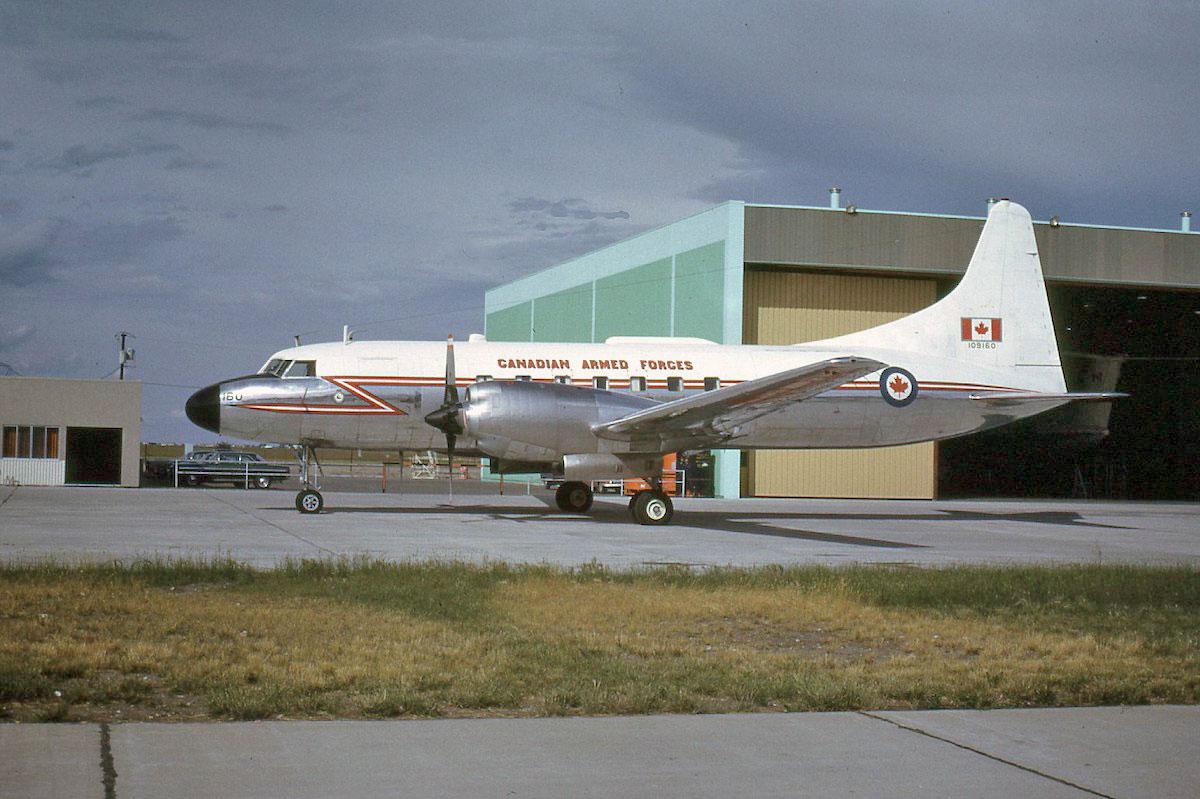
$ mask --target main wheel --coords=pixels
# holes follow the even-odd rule
[[[670,522],[673,515],[673,505],[670,498],[664,492],[653,490],[637,492],[632,503],[631,510],[633,517],[640,525],[664,525]]]
[[[593,493],[590,487],[586,483],[575,481],[569,481],[564,483],[557,489],[555,497],[557,506],[565,512],[578,513],[586,513],[593,504]]]
[[[304,489],[297,493],[295,503],[297,510],[304,514],[312,514],[319,513],[323,508],[323,498],[319,491],[312,489]]]

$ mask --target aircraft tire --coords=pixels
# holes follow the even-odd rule
[[[313,514],[320,513],[323,508],[323,498],[319,491],[312,489],[304,489],[297,493],[295,501],[296,509],[303,514]]]
[[[577,481],[569,481],[564,483],[557,489],[555,497],[558,508],[564,512],[575,513],[586,513],[593,504],[594,495],[590,487],[585,483]]]
[[[639,524],[657,526],[668,524],[673,516],[673,504],[669,496],[660,491],[647,490],[639,492],[635,495],[631,510],[633,517]]]

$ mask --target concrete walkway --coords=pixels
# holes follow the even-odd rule
[[[392,560],[440,559],[548,563],[571,566],[597,562],[616,568],[661,564],[738,565],[873,562],[937,565],[955,563],[1143,563],[1200,565],[1199,504],[1059,501],[678,500],[675,521],[667,527],[645,527],[630,522],[625,499],[599,496],[589,516],[561,514],[542,496],[458,496],[451,505],[444,494],[328,493],[325,513],[310,516],[297,513],[292,492],[282,490],[27,488],[0,489],[0,561],[136,559],[140,557],[227,556],[259,566],[272,566],[284,558],[318,558],[361,554]]]
[[[696,796],[1027,797],[1195,797],[1200,780],[1200,707],[1157,707],[587,718],[444,720],[380,722],[277,722],[209,724],[0,725],[0,797],[141,797],[514,796],[531,797]]]

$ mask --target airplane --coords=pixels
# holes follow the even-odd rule
[[[825,340],[784,346],[722,345],[702,339],[617,336],[600,343],[491,342],[475,334],[467,342],[351,341],[296,346],[274,353],[257,374],[217,382],[196,392],[186,403],[187,418],[208,431],[245,439],[295,445],[301,454],[302,486],[294,503],[301,513],[320,513],[325,503],[308,465],[316,447],[409,450],[465,451],[490,457],[495,473],[550,472],[564,477],[555,502],[562,511],[584,514],[592,505],[591,481],[640,477],[651,486],[633,496],[628,509],[640,525],[663,525],[673,517],[673,502],[660,486],[663,453],[711,449],[822,448],[880,447],[951,438],[993,428],[1079,400],[1108,401],[1127,395],[1113,392],[1067,392],[1030,215],[1021,205],[1003,199],[992,206],[965,275],[952,292],[928,308],[879,326]]]

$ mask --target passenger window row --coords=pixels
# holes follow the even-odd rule
[[[666,388],[668,392],[679,393],[683,392],[685,387],[684,379],[680,377],[667,377],[666,382]],[[634,376],[629,379],[631,392],[647,392],[647,378],[643,376]],[[592,387],[599,390],[608,390],[610,379],[606,376],[594,376],[592,380]],[[711,391],[720,388],[720,379],[716,377],[705,377],[703,383],[704,391]],[[565,384],[572,384],[571,376],[561,375],[554,377],[554,383]],[[474,382],[483,382],[493,380],[493,375],[477,375]],[[514,378],[519,381],[533,381],[533,377],[529,375],[518,375]]]

